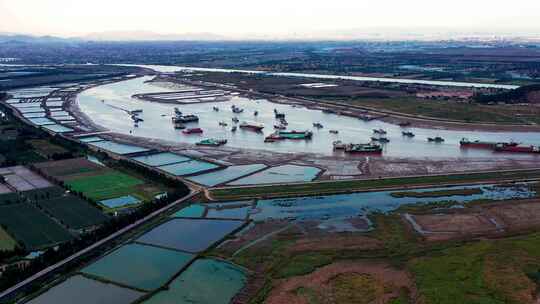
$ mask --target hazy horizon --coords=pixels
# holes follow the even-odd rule
[[[414,35],[438,36],[464,34],[486,34],[515,36],[534,35],[540,31],[539,17],[540,1],[522,0],[512,5],[498,0],[485,4],[475,1],[458,0],[446,5],[423,0],[413,0],[406,2],[379,1],[374,3],[341,0],[329,2],[300,0],[292,1],[277,0],[267,4],[256,3],[245,0],[232,0],[225,3],[205,0],[185,3],[169,0],[157,0],[150,3],[141,0],[116,2],[101,0],[83,4],[77,1],[61,0],[40,1],[32,0],[0,0],[0,17],[3,21],[0,27],[0,32],[23,33],[37,35],[51,35],[63,37],[82,37],[103,33],[128,34],[132,32],[174,36],[185,34],[210,34],[233,39],[266,38],[303,38],[307,39],[328,38],[345,39],[373,35],[403,36]]]

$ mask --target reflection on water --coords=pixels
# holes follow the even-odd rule
[[[81,110],[85,113],[96,123],[116,132],[144,137],[180,142],[195,143],[204,138],[224,138],[228,140],[227,146],[239,148],[262,149],[280,152],[307,152],[331,155],[342,155],[333,151],[332,142],[338,140],[345,142],[368,142],[374,129],[382,128],[388,131],[388,137],[391,141],[384,149],[384,156],[400,157],[433,158],[464,157],[489,157],[540,158],[536,155],[497,154],[491,151],[474,149],[464,150],[459,148],[459,140],[463,137],[491,141],[507,141],[512,140],[531,144],[540,143],[540,133],[522,132],[480,132],[437,130],[417,128],[410,128],[417,135],[411,139],[401,136],[402,129],[397,126],[379,121],[365,122],[354,118],[324,113],[320,111],[273,103],[263,100],[251,100],[236,96],[230,101],[221,103],[180,105],[154,103],[130,98],[135,94],[167,90],[145,83],[151,77],[144,77],[106,85],[90,89],[79,95],[78,100]],[[264,144],[264,137],[274,132],[273,125],[275,124],[274,109],[286,113],[290,130],[313,130],[314,135],[311,141],[284,141]],[[185,113],[192,113],[200,116],[200,123],[190,125],[204,129],[204,135],[185,135],[172,127],[171,118],[175,105]],[[230,131],[233,117],[238,117],[240,121],[252,121],[265,124],[265,128],[262,133],[240,130],[234,133]],[[135,128],[129,114],[110,105],[127,109],[140,109],[144,111],[140,116],[145,120]],[[426,137],[440,136],[446,139],[443,144],[428,143]],[[242,114],[234,114],[230,109],[233,104],[245,110]],[[313,128],[313,122],[321,122],[324,126],[321,130]],[[330,129],[339,130],[339,134],[329,134]],[[215,105],[221,109],[218,113],[212,110]],[[218,126],[220,121],[226,122],[228,126]],[[253,111],[258,111],[259,115],[255,117]]]

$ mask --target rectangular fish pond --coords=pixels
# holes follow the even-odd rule
[[[141,236],[136,242],[195,253],[201,252],[207,249],[228,235],[244,225],[245,221],[229,220],[190,219],[184,218],[173,218]]]
[[[114,141],[108,141],[104,140],[104,141],[93,142],[89,143],[89,144],[98,148],[112,152],[120,155],[133,153],[149,151],[149,149],[142,147],[131,145],[113,142]]]
[[[155,154],[140,156],[132,158],[134,160],[142,163],[146,165],[154,167],[167,165],[179,163],[189,161],[192,159],[191,158],[176,154],[168,152],[159,153]]]
[[[96,136],[88,136],[86,137],[82,137],[76,138],[80,141],[86,143],[90,143],[95,142],[104,141],[104,139],[100,137]]]
[[[170,216],[172,217],[187,218],[200,218],[204,216],[206,209],[207,208],[203,205],[199,204],[193,204],[178,211],[172,215]]]
[[[75,303],[80,304],[100,304],[104,303],[129,304],[144,295],[144,293],[131,289],[120,287],[110,283],[106,283],[90,279],[80,275],[76,275],[49,289],[42,294],[31,300],[26,304],[71,304]]]
[[[212,163],[196,160],[191,160],[191,161],[156,167],[162,170],[173,175],[180,176],[192,175],[195,174],[219,168],[220,166]]]
[[[195,257],[192,254],[150,246],[139,244],[128,244],[117,249],[82,270],[83,273],[134,288],[148,291],[156,289],[163,285],[190,262]]]
[[[51,131],[56,133],[60,133],[73,132],[74,130],[74,129],[57,124],[53,124],[51,125],[44,125],[43,128],[44,128]]]
[[[237,186],[242,185],[271,184],[276,183],[309,182],[314,180],[322,170],[319,168],[315,167],[292,165],[283,165],[281,166],[273,167],[235,181],[228,183],[228,185],[233,185]]]
[[[199,184],[211,187],[231,181],[236,179],[254,173],[267,167],[263,164],[251,164],[249,165],[243,165],[231,166],[221,170],[200,175],[189,177],[188,180],[192,181]]]
[[[126,195],[128,196],[124,196],[116,198],[104,200],[100,201],[99,203],[111,209],[124,207],[126,206],[138,204],[142,201],[130,195]]]
[[[246,284],[247,278],[245,271],[238,267],[231,264],[213,259],[199,259],[192,264],[171,283],[168,289],[157,293],[143,303],[148,304],[168,304],[172,303],[179,304],[228,304],[232,299]]]
[[[32,124],[40,126],[47,125],[51,125],[56,124],[55,122],[47,118],[30,118],[28,119]]]

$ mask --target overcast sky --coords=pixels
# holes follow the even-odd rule
[[[444,27],[459,30],[472,31],[481,29],[496,31],[517,29],[533,31],[540,29],[540,0],[458,0],[448,1],[426,0],[329,0],[325,1],[309,0],[129,0],[0,0],[0,31],[69,36],[85,35],[89,33],[109,31],[149,31],[167,34],[196,33],[206,32],[224,35],[279,35],[295,33],[310,34],[326,31],[377,29],[382,27],[403,29]]]

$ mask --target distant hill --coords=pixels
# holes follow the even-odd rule
[[[79,38],[84,40],[99,41],[213,41],[226,40],[229,38],[226,37],[209,33],[198,33],[176,34],[162,34],[146,31],[111,31],[109,32],[102,32],[89,34]]]
[[[21,34],[4,33],[0,33],[0,43],[68,43],[76,41],[78,39],[73,39],[63,38],[52,36],[36,36]]]

